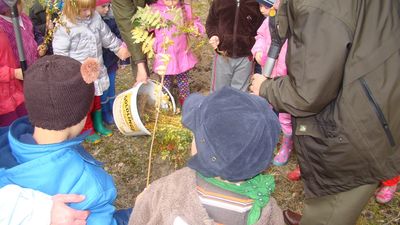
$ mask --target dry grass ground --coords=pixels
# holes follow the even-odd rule
[[[100,144],[91,146],[86,145],[87,149],[98,159],[105,163],[105,168],[114,178],[118,191],[118,197],[115,205],[119,208],[133,207],[135,198],[145,187],[147,171],[147,165],[150,137],[127,137],[122,135],[115,126],[110,126],[114,132],[114,136],[107,138],[103,138]],[[276,190],[273,195],[278,201],[280,205],[283,209],[289,208],[298,212],[302,211],[304,196],[301,182],[291,182],[286,178],[286,174],[291,170],[295,168],[296,162],[293,155],[287,166],[270,168],[269,172],[275,175],[276,181]],[[377,204],[372,198],[359,219],[358,225],[387,225],[400,224],[400,193],[397,192],[395,198],[391,203],[384,205]],[[208,46],[204,46],[200,55],[200,61],[197,67],[190,74],[191,79],[190,83],[192,92],[200,92],[207,93],[209,89],[210,77],[211,59],[212,51]],[[154,180],[160,177],[170,174],[175,169],[167,162],[161,160],[159,156],[155,156],[153,160],[152,175],[151,179]],[[124,69],[119,70],[116,83],[117,91],[121,92],[130,88],[133,83],[133,77],[128,67]],[[201,16],[203,23],[208,12],[209,0],[198,0],[194,2],[194,9],[197,14]],[[31,5],[28,0],[27,6]]]

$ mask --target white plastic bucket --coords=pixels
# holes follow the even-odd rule
[[[154,101],[153,103],[155,104],[157,98],[155,88],[160,82],[149,80],[146,84],[142,83],[137,84],[136,86],[120,94],[116,97],[114,102],[113,109],[114,120],[116,125],[122,134],[129,136],[151,135],[150,131],[146,129],[139,115],[137,102],[139,94],[146,94],[150,97],[150,101]],[[173,112],[177,111],[174,99],[170,92],[164,87],[163,88],[164,92],[167,93],[172,104],[172,108]]]

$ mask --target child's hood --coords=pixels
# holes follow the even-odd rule
[[[12,153],[18,162],[22,163],[43,157],[52,153],[61,151],[67,149],[75,149],[85,160],[90,162],[95,161],[93,157],[89,157],[85,154],[81,153],[80,147],[77,146],[80,144],[88,134],[86,133],[62,142],[53,144],[48,144],[38,145],[33,137],[34,128],[30,122],[27,116],[18,119],[11,125],[8,134],[8,139],[9,143]]]
[[[159,10],[165,12],[167,11],[165,10],[170,8],[169,7],[165,5],[164,0],[157,0],[157,2],[156,2],[151,5],[153,9]],[[185,17],[190,19],[191,17],[192,19],[192,14],[190,5],[186,3],[182,3],[180,2],[175,6],[178,7],[182,7],[183,10],[185,10]]]
[[[153,3],[154,6],[161,7],[169,7],[165,5],[164,0],[157,0],[157,2]],[[178,7],[181,6],[181,2],[179,1],[177,5]]]

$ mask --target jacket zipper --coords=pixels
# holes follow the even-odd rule
[[[240,0],[236,0],[237,4],[235,15],[234,27],[233,34],[233,53],[232,51],[233,57],[236,57],[236,45],[237,33],[237,29],[239,17],[239,10],[240,4]]]
[[[395,146],[395,142],[391,131],[387,121],[381,109],[377,103],[377,102],[373,96],[371,91],[365,80],[362,78],[360,78],[360,81],[365,92],[368,98],[368,99],[373,106],[374,110],[377,115],[380,122],[385,132],[391,146],[393,147]]]

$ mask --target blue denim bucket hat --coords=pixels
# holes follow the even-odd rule
[[[262,4],[267,7],[270,8],[275,4],[275,0],[255,0],[259,3]]]
[[[189,96],[185,101],[182,112],[182,124],[192,131],[194,135],[197,149],[197,154],[192,157],[188,162],[188,166],[207,177],[221,177],[222,179],[234,182],[249,179],[265,170],[271,162],[273,155],[274,148],[278,142],[281,129],[277,116],[272,110],[265,99],[258,96],[248,94],[229,87],[225,87],[207,96],[196,93]]]

